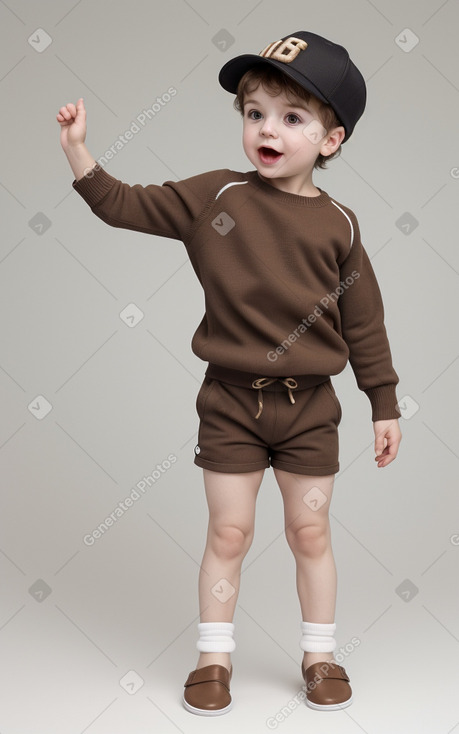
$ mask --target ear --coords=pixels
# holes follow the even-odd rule
[[[324,156],[328,156],[334,153],[338,149],[342,142],[345,136],[345,130],[343,126],[338,126],[329,131],[323,140],[321,144],[320,153]]]

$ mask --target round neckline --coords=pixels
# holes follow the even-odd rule
[[[310,197],[304,196],[283,191],[269,184],[260,177],[257,170],[253,170],[246,173],[247,179],[249,183],[262,190],[274,199],[290,204],[311,207],[321,207],[327,205],[330,199],[327,193],[318,187],[321,195]]]

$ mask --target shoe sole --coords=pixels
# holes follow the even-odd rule
[[[324,711],[328,710],[330,711],[343,709],[347,707],[353,703],[353,699],[352,695],[349,699],[341,703],[325,705],[326,704],[317,704],[306,699],[306,703],[309,708],[316,710],[320,710]]]
[[[222,709],[212,710],[201,709],[196,707],[194,707],[187,702],[183,696],[182,702],[186,710],[194,714],[202,716],[216,716],[225,714],[229,712],[232,708],[232,700],[229,705]]]

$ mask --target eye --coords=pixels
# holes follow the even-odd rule
[[[248,113],[248,118],[254,120],[260,120],[262,116],[260,112],[257,110],[250,110]]]
[[[287,122],[290,124],[294,125],[299,123],[301,121],[297,114],[291,113],[289,113],[286,117]]]

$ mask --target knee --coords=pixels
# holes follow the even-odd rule
[[[329,549],[330,539],[329,528],[328,524],[302,526],[297,528],[287,529],[286,533],[288,543],[293,553],[312,558],[320,557]]]
[[[234,526],[220,526],[213,529],[211,537],[211,544],[214,551],[218,557],[227,560],[237,558],[246,554],[250,546],[253,535],[252,531],[247,530]]]

